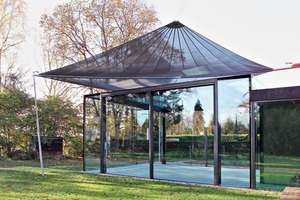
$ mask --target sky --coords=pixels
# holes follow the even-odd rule
[[[278,68],[290,66],[290,63],[300,63],[300,0],[214,0],[145,0],[150,5],[152,5],[157,12],[158,17],[161,22],[158,27],[165,25],[173,21],[177,20],[194,30],[215,42],[240,55],[258,63],[274,68]],[[43,62],[38,44],[41,31],[39,27],[39,18],[45,12],[49,12],[60,3],[67,2],[70,0],[27,0],[28,6],[27,16],[28,22],[27,40],[23,45],[21,53],[22,59],[22,65],[29,68],[29,73],[36,71],[40,71]],[[268,75],[258,76],[257,81],[268,87],[276,87],[294,85],[300,85],[300,70],[295,69],[293,70],[275,72]]]
[[[285,62],[300,62],[300,11],[299,13],[300,4],[300,0],[242,0],[171,0],[148,0],[147,2],[153,3],[163,24],[176,20],[180,21],[189,27],[219,44],[253,61],[272,67],[281,67],[285,65]]]

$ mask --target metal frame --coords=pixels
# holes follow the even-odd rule
[[[277,101],[292,100],[296,100],[300,98],[300,86],[296,86],[294,87],[275,88],[271,89],[253,90],[252,92],[251,101],[258,102],[266,102]]]
[[[154,152],[153,129],[153,114],[154,110],[153,103],[153,91],[156,91],[166,89],[174,89],[190,87],[198,87],[210,85],[213,86],[214,100],[214,161],[214,185],[221,185],[221,167],[219,153],[220,137],[218,117],[218,81],[216,78],[215,80],[211,80],[203,82],[197,82],[186,84],[176,84],[176,86],[168,87],[160,88],[162,87],[156,88],[151,88],[151,90],[148,89],[149,98],[150,102],[149,107],[149,168],[149,178],[154,180]],[[96,95],[100,95],[101,107],[100,112],[101,110],[100,123],[100,173],[106,173],[106,161],[105,157],[106,151],[105,147],[106,141],[106,97],[110,96],[114,96],[118,95],[127,94],[134,91],[125,91],[127,92],[105,93],[90,94],[84,96],[84,110],[86,106],[86,98]],[[166,147],[167,146],[163,145],[163,163],[165,163],[165,155]],[[144,92],[144,90],[134,90],[135,94],[136,93]],[[83,131],[85,131],[85,110],[84,113],[84,127]],[[163,137],[163,143],[166,143],[165,134]],[[84,171],[85,169],[85,158],[84,160]],[[165,125],[165,118],[164,120],[164,127]],[[85,146],[85,140],[84,143]]]
[[[256,187],[256,165],[255,161],[256,155],[256,147],[255,122],[255,116],[254,103],[249,101],[249,106],[250,106],[249,112],[250,130],[250,187],[251,189],[255,189]],[[251,99],[252,84],[252,80],[250,76],[249,78],[249,100]]]
[[[256,187],[256,145],[255,120],[254,102],[252,102],[250,103],[251,107],[251,115],[250,132],[250,169],[250,187],[251,189],[255,189]]]
[[[221,138],[219,129],[218,110],[218,81],[216,80],[213,86],[214,98],[214,185],[220,185],[221,183],[221,162],[219,154],[220,152],[220,144]]]
[[[106,98],[101,95],[100,96],[100,173],[106,173],[106,150],[105,146],[106,142]]]
[[[86,142],[85,138],[86,130],[86,102],[87,98],[99,100],[101,100],[102,97],[100,93],[96,93],[92,94],[88,94],[83,96],[83,171],[86,171],[86,157],[85,152]],[[102,148],[102,136],[101,132],[102,128],[101,123],[102,123],[101,116],[100,116],[100,147],[99,145],[100,151],[100,173],[106,173],[106,162],[104,158],[103,160],[105,161],[103,163],[101,159],[103,155],[102,154],[103,149]],[[100,114],[101,115],[103,115],[102,114],[101,110],[104,108],[100,108]],[[106,105],[101,103],[101,107],[102,105],[106,106]],[[97,96],[100,96],[100,98],[95,97]],[[106,125],[104,125],[104,126],[106,130]],[[105,109],[104,109],[105,111],[107,110]],[[106,116],[105,119],[106,121]]]
[[[166,153],[167,149],[166,148],[166,119],[165,114],[163,114],[162,119],[162,159],[161,163],[164,164],[166,164]]]
[[[86,133],[85,129],[86,115],[86,98],[88,97],[84,96],[83,99],[83,171],[86,171],[86,167],[84,166],[86,166],[85,149],[86,145],[85,136],[85,131]]]
[[[121,91],[113,92],[108,92],[100,93],[105,97],[112,96],[125,95],[123,94],[136,93],[151,92],[163,90],[168,90],[182,88],[193,87],[197,87],[210,85],[214,85],[215,83],[218,79],[206,79],[208,80],[203,80],[191,82],[182,83],[178,83],[170,85],[171,84],[160,86],[156,86],[145,88],[134,89]]]
[[[153,124],[153,114],[154,110],[153,103],[153,91],[166,90],[191,87],[213,86],[213,92],[214,126],[214,185],[221,185],[221,162],[220,155],[221,133],[219,129],[219,112],[218,103],[219,99],[218,92],[218,81],[228,79],[226,78],[222,79],[218,79],[202,81],[198,81],[190,83],[183,83],[172,85],[167,85],[163,87],[154,87],[148,88],[149,106],[149,178],[154,180],[154,157]],[[143,89],[137,89],[135,90],[129,90],[120,92],[102,93],[86,95],[84,97],[84,109],[86,106],[86,98],[96,95],[100,95],[100,98],[97,99],[101,101],[100,132],[100,173],[106,173],[106,130],[106,97],[113,96],[122,95],[130,93],[140,93],[146,91]],[[255,186],[256,179],[255,175],[255,170],[256,166],[255,159],[256,148],[255,127],[254,108],[252,100],[251,102],[251,111],[249,111],[251,128],[250,129],[251,140],[250,151],[250,188],[255,189],[256,185]],[[240,76],[235,79],[242,78],[249,78],[249,94],[251,91],[251,76]],[[84,113],[84,123],[83,121],[84,129],[85,132],[85,110]],[[163,150],[163,154],[165,154],[165,144]],[[85,157],[83,169],[85,170]],[[163,160],[166,158],[163,156]],[[85,146],[85,140],[84,143]]]
[[[153,103],[153,92],[149,92],[149,101],[150,99],[149,108],[149,168],[150,166],[149,174],[149,178],[152,179],[154,178],[154,143],[153,126],[153,114],[154,110]]]

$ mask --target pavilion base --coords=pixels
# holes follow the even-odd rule
[[[154,179],[162,180],[195,184],[202,184],[213,185],[214,181],[213,172],[213,166],[207,166],[209,167],[201,166],[183,165],[169,164],[162,164],[157,161],[154,165]],[[222,186],[232,187],[249,188],[249,168],[242,168],[222,167]],[[118,175],[123,176],[144,178],[149,179],[149,163],[145,163],[141,164],[126,166],[120,166],[107,169],[107,174]],[[97,170],[86,171],[92,173],[98,174],[100,172]]]

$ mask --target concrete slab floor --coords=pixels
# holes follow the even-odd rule
[[[154,163],[154,179],[167,180],[169,181],[182,182],[201,184],[206,184],[213,185],[214,179],[213,166],[208,166],[208,167],[196,165],[184,165],[168,164]],[[250,169],[245,167],[246,168],[221,167],[221,186],[236,187],[249,188],[250,184]],[[143,164],[139,164],[126,166],[108,167],[107,170],[107,174],[110,174],[124,176],[145,178],[149,178],[149,166],[148,162]],[[95,170],[88,172],[94,173],[98,173],[100,172]]]

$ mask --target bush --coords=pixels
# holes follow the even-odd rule
[[[7,157],[12,159],[15,160],[28,160],[35,159],[37,157],[37,153],[35,151],[31,150],[28,151],[30,152],[26,152],[23,150],[20,149],[13,151],[7,154]]]
[[[82,144],[83,144],[83,140],[82,136],[76,136],[74,137],[66,137],[64,141],[64,157],[67,158],[78,158],[82,157],[83,153],[83,149]],[[100,141],[96,141],[94,145],[93,143],[93,149],[98,149],[99,145],[100,145]],[[95,150],[91,150],[94,151],[95,153]]]

